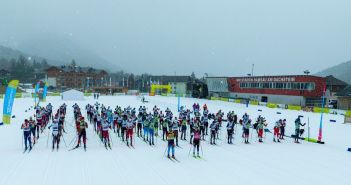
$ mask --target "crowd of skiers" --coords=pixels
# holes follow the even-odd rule
[[[31,116],[22,123],[21,128],[23,130],[24,142],[25,147],[24,151],[32,150],[33,144],[34,146],[46,128],[52,129],[52,149],[54,150],[55,143],[58,150],[59,146],[60,138],[62,136],[62,132],[64,132],[64,123],[66,111],[66,106],[65,104],[60,107],[53,116],[53,106],[49,103],[46,107],[42,107],[38,105],[34,107],[35,113],[34,115],[35,119]],[[50,122],[51,119],[51,124]]]
[[[73,149],[79,148],[82,141],[86,151],[87,141],[86,129],[88,129],[88,123],[91,124],[94,131],[103,145],[107,148],[111,149],[111,132],[115,133],[128,147],[134,147],[134,135],[146,142],[149,146],[154,146],[156,141],[155,137],[161,137],[163,141],[168,143],[166,150],[168,158],[175,159],[175,148],[179,147],[179,139],[183,141],[188,141],[192,146],[193,157],[200,157],[201,143],[208,139],[209,145],[216,145],[221,136],[221,131],[226,129],[226,143],[232,144],[237,131],[237,127],[242,127],[242,137],[245,144],[249,144],[253,134],[257,133],[258,142],[263,143],[267,132],[272,132],[267,128],[268,124],[264,117],[260,116],[253,122],[249,115],[245,113],[240,120],[233,110],[228,112],[225,119],[224,113],[220,110],[216,113],[211,113],[205,103],[201,108],[199,104],[194,104],[191,111],[181,106],[176,117],[168,107],[164,112],[156,106],[149,112],[145,106],[137,108],[128,107],[124,108],[117,106],[113,109],[97,102],[93,105],[89,104],[85,107],[87,118],[83,117],[81,109],[77,104],[73,105],[75,125],[76,133],[77,131],[76,145]],[[58,109],[55,115],[52,115],[52,107],[50,103],[45,107],[35,107],[36,111],[35,120],[31,118],[25,120],[21,127],[24,132],[25,150],[27,150],[27,141],[31,151],[32,145],[39,137],[39,131],[42,132],[47,127],[52,130],[52,149],[59,149],[60,140],[65,129],[66,104],[64,104]],[[273,142],[281,142],[285,135],[286,119],[281,119],[274,122],[273,134]],[[301,124],[300,115],[295,121],[295,142],[299,144],[299,139],[303,133],[305,124]],[[34,139],[30,138],[32,134]],[[53,121],[49,124],[50,119]],[[223,125],[225,121],[227,125]]]

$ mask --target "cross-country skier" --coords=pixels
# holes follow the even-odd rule
[[[167,119],[162,122],[162,138],[164,142],[166,138],[167,141],[167,131],[169,130],[167,130],[169,122],[171,121],[167,118]]]
[[[31,115],[29,121],[31,133],[33,138],[33,145],[37,144],[36,143],[36,123],[33,119]]]
[[[199,152],[200,145],[201,135],[200,131],[196,125],[194,128],[194,132],[193,147],[193,157],[196,157],[195,154],[195,149],[197,152],[197,157],[199,157],[200,157]]]
[[[300,126],[302,126],[300,116],[298,116],[298,117],[295,121],[295,143],[300,143],[299,140],[300,130]]]
[[[37,125],[38,125],[37,129],[37,133],[38,133],[37,139],[39,139],[39,129],[42,133],[43,129],[43,125],[44,126],[41,112],[39,111],[41,110],[39,110],[36,115]]]
[[[235,124],[233,120],[230,120],[227,124],[227,134],[228,144],[233,144],[233,140],[234,128]]]
[[[56,144],[56,148],[58,152],[60,140],[59,129],[59,121],[56,116],[48,128],[50,130],[52,127],[52,150],[53,152],[55,148],[55,144]]]
[[[285,132],[286,123],[286,119],[284,119],[281,124],[280,127],[280,139],[284,140]]]
[[[210,144],[212,145],[216,145],[216,140],[217,124],[217,120],[213,120],[213,121],[210,126],[210,134],[211,132],[210,139]]]
[[[129,145],[129,138],[130,140],[130,146],[134,147],[133,146],[133,131],[135,124],[134,126],[133,120],[129,119],[127,123],[127,131],[126,142],[128,147]]]
[[[28,120],[26,118],[24,122],[21,126],[22,131],[23,130],[24,139],[25,147],[25,152],[28,148],[28,146],[27,141],[29,144],[29,150],[32,150],[31,136],[30,125]]]
[[[170,158],[170,152],[172,152],[172,158],[175,159],[175,142],[174,144],[175,136],[173,130],[170,130],[167,134],[168,145],[167,148],[168,153],[167,157]]]
[[[171,128],[173,131],[174,136],[176,143],[177,148],[179,146],[178,143],[178,134],[179,136],[178,132],[179,128],[178,123],[179,125],[178,120],[176,116],[172,124],[172,128]]]
[[[82,115],[79,119],[78,132],[78,142],[76,148],[78,148],[79,147],[81,143],[81,139],[83,139],[84,149],[85,151],[86,149],[86,129],[88,128],[88,124],[85,121],[83,116]]]
[[[280,142],[280,129],[282,124],[282,120],[280,119],[278,122],[277,120],[274,126],[274,135],[273,142]]]
[[[259,141],[261,143],[263,142],[263,138],[264,128],[268,125],[264,123],[266,122],[265,121],[263,117],[259,117],[261,118],[258,120],[257,128]]]
[[[137,120],[137,137],[141,137],[142,135],[142,124],[143,126],[142,117],[142,112],[139,112]]]
[[[124,113],[123,118],[121,132],[122,142],[124,142],[127,137],[125,136],[127,136],[126,131],[127,131],[128,117],[126,113]]]
[[[244,134],[245,144],[249,144],[249,139],[251,124],[251,120],[247,120],[247,121],[242,123],[243,125]]]
[[[209,120],[207,112],[206,115],[204,112],[204,114],[201,118],[201,122],[203,123],[204,131],[203,135],[204,133],[204,135],[208,135],[208,132]]]
[[[144,131],[143,138],[145,142],[148,142],[149,140],[149,128],[151,119],[150,115],[151,117],[151,114],[147,115],[145,114],[147,113],[144,113],[143,120],[143,133]]]
[[[103,119],[101,120],[102,130],[102,137],[105,148],[107,149],[107,147],[111,148],[110,141],[109,130],[111,127],[109,122],[107,121],[109,120]]]
[[[181,140],[187,141],[186,140],[186,135],[187,127],[187,123],[186,119],[183,119],[181,122]]]

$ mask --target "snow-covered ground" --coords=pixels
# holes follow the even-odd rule
[[[23,154],[21,124],[23,120],[31,115],[33,111],[24,112],[34,103],[32,98],[15,99],[13,114],[16,116],[11,125],[0,126],[0,185],[81,185],[149,185],[192,185],[196,184],[207,185],[249,185],[253,184],[268,185],[336,185],[351,184],[348,177],[351,164],[351,153],[345,150],[351,146],[351,125],[343,124],[343,117],[336,115],[324,115],[323,139],[326,143],[325,145],[303,142],[299,144],[294,144],[292,139],[288,138],[280,144],[272,142],[272,135],[267,134],[264,144],[257,143],[256,136],[253,136],[252,144],[248,145],[243,144],[241,135],[241,128],[237,129],[238,133],[235,138],[235,145],[226,145],[225,140],[226,134],[222,130],[221,139],[218,146],[211,146],[206,142],[202,142],[204,160],[200,160],[189,157],[189,150],[191,146],[186,142],[180,141],[181,148],[176,148],[176,155],[181,163],[174,163],[164,157],[166,143],[158,139],[155,147],[151,147],[138,138],[135,139],[135,149],[131,149],[126,146],[113,134],[113,150],[107,151],[101,144],[91,128],[87,132],[87,153],[80,149],[73,151],[68,151],[73,145],[66,147],[63,142],[59,151],[52,152],[47,144],[49,138],[46,130],[32,152]],[[320,114],[274,109],[256,106],[251,106],[247,109],[244,105],[225,102],[182,98],[181,104],[189,108],[195,102],[208,105],[210,112],[216,112],[220,109],[226,113],[230,110],[234,110],[240,117],[246,112],[254,119],[260,114],[265,117],[270,124],[270,130],[277,119],[285,118],[289,121],[287,134],[293,133],[294,121],[298,115],[303,115],[302,121],[307,123],[309,118],[311,129],[311,138],[317,138]],[[117,105],[124,107],[130,105],[136,107],[143,105],[138,97],[132,96],[119,96],[111,97],[101,97],[99,101],[105,105],[113,107]],[[175,112],[177,108],[177,98],[165,97],[147,97],[149,103],[145,104],[150,111],[155,104],[164,110],[168,107]],[[67,146],[76,137],[73,125],[73,118],[72,105],[76,102],[66,102],[68,108],[66,117],[68,134],[63,135]],[[58,97],[48,97],[47,101],[52,103],[55,109],[64,102]],[[91,97],[85,101],[77,102],[82,108],[88,103],[95,103]],[[330,119],[336,120],[336,124],[329,122]],[[1,106],[4,100],[0,100]],[[278,110],[283,114],[277,114]]]

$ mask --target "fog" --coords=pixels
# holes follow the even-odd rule
[[[199,77],[205,73],[218,76],[228,76],[245,75],[250,72],[253,63],[255,75],[301,74],[307,69],[314,73],[351,59],[351,0],[242,0],[103,0],[62,0],[58,1],[42,0],[0,0],[0,44],[14,48],[21,48],[21,44],[35,37],[49,35],[55,35],[66,38],[95,53],[106,60],[115,64],[126,71],[138,73],[169,74],[190,74],[193,70]]]

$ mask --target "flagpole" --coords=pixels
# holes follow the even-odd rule
[[[318,143],[320,143],[324,144],[324,142],[322,142],[322,136],[323,120],[324,106],[325,102],[326,90],[326,86],[325,86],[323,91],[322,104],[321,112],[320,123],[318,138]]]

